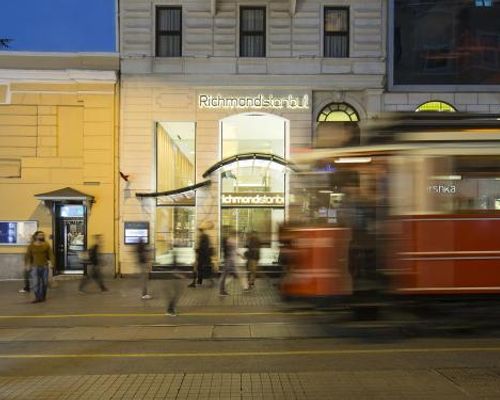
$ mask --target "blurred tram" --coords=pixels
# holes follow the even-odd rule
[[[381,293],[402,297],[469,296],[500,295],[500,118],[480,115],[413,114],[380,120],[365,130],[367,144],[355,147],[312,150],[295,159],[299,171],[290,178],[290,223],[282,229],[282,241],[286,270],[281,288],[283,296],[290,299],[338,298],[345,299],[357,295]]]

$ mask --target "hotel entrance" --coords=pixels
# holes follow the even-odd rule
[[[53,247],[56,263],[56,272],[64,274],[82,274],[84,271],[84,266],[82,262],[83,254],[87,248],[87,221],[91,206],[94,202],[94,197],[69,187],[53,191],[35,195],[36,198],[44,202],[45,206],[50,209],[53,217]]]
[[[87,243],[86,214],[85,206],[80,204],[55,204],[55,239],[54,243],[55,249],[56,263],[58,272],[67,274],[83,272],[82,253],[86,248]]]
[[[285,217],[286,171],[284,166],[276,162],[274,158],[284,160],[286,154],[288,131],[288,120],[275,115],[260,113],[247,113],[226,118],[220,122],[222,160],[236,157],[235,161],[227,164],[220,171],[221,203],[221,240],[232,231],[238,232],[238,247],[240,255],[244,253],[248,236],[253,232],[257,234],[261,243],[260,265],[271,265],[277,263],[279,254],[278,237],[279,226],[284,222]]]

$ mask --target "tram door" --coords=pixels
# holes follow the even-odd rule
[[[58,272],[67,274],[83,272],[83,265],[81,261],[82,252],[85,251],[87,242],[86,231],[86,213],[85,206],[78,204],[63,204],[56,205],[55,214],[55,239],[54,244],[56,256],[57,268]]]

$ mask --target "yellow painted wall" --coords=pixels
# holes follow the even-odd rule
[[[75,189],[95,196],[96,202],[92,208],[88,222],[88,235],[103,234],[105,238],[104,253],[115,253],[115,205],[116,153],[118,126],[116,106],[117,85],[113,83],[31,83],[10,82],[11,104],[0,104],[0,220],[38,220],[40,228],[48,233],[52,234],[52,220],[49,211],[34,198],[35,194],[56,190],[69,186]],[[21,253],[25,251],[24,247],[0,246],[0,253]],[[20,177],[9,178],[20,164]]]

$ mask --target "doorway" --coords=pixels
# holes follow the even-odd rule
[[[252,160],[236,161],[221,171],[219,180],[221,200],[220,229],[220,242],[222,247],[223,238],[231,231],[238,232],[238,252],[243,255],[249,233],[255,232],[261,241],[260,266],[277,264],[279,254],[278,239],[279,226],[284,222],[285,216],[287,177],[285,168],[271,160],[256,157]],[[255,153],[286,158],[288,154],[289,121],[283,117],[271,114],[254,112],[234,115],[220,120],[221,148],[221,160],[240,154]]]
[[[231,231],[238,232],[237,250],[239,254],[244,254],[249,234],[253,232],[258,236],[261,245],[259,265],[267,266],[277,264],[279,253],[279,227],[284,223],[284,208],[247,208],[243,207],[239,208],[228,207],[222,209],[221,220],[222,227],[221,232],[222,237],[227,237]]]
[[[81,204],[55,204],[55,228],[54,243],[57,273],[66,274],[78,274],[83,273],[84,267],[82,261],[82,253],[87,249],[87,216],[86,207]]]

